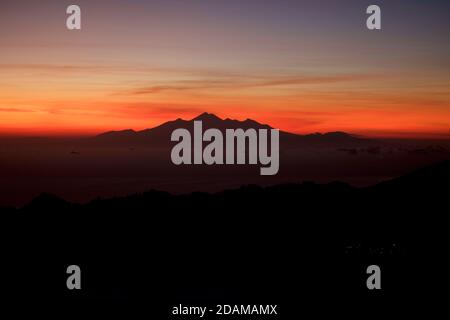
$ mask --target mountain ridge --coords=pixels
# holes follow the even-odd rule
[[[211,113],[205,112],[189,120],[178,118],[174,120],[167,121],[155,127],[136,131],[132,129],[127,129],[115,131],[108,131],[92,137],[94,140],[106,142],[126,142],[127,139],[134,143],[139,142],[149,142],[152,140],[158,140],[164,137],[166,141],[174,130],[179,128],[192,129],[194,121],[202,121],[203,129],[216,128],[222,131],[226,129],[241,129],[245,130],[252,129],[265,129],[269,130],[274,128],[267,124],[263,124],[255,120],[248,118],[244,120],[239,120],[227,118],[223,119]],[[369,139],[361,138],[355,135],[341,131],[337,131],[322,133],[314,133],[303,135],[280,130],[280,140],[290,143],[293,139],[299,142],[328,143],[351,142],[366,142],[371,140]]]
[[[298,190],[299,188],[309,192],[314,189],[318,192],[328,189],[337,192],[359,191],[378,194],[385,193],[398,195],[401,194],[434,192],[444,192],[448,186],[450,174],[450,159],[434,164],[419,168],[401,176],[386,180],[367,187],[358,188],[344,182],[336,181],[321,184],[310,182],[288,183],[271,185],[266,187],[255,185],[243,185],[238,188],[228,189],[218,192],[192,192],[178,195],[169,192],[152,189],[141,193],[134,193],[117,197],[107,198],[97,198],[83,204],[69,201],[61,197],[51,193],[43,192],[34,198],[22,207],[24,209],[32,209],[49,210],[57,208],[66,208],[71,206],[88,205],[99,202],[118,201],[139,197],[143,197],[150,194],[157,194],[161,197],[184,197],[189,196],[194,197],[201,194],[216,195],[240,192],[250,192],[261,189],[280,189],[278,188]],[[0,207],[5,210],[6,207]],[[446,188],[442,189],[445,184]],[[430,190],[430,183],[432,187]]]

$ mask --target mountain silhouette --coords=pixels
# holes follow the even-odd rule
[[[223,132],[227,129],[253,129],[257,130],[262,129],[274,129],[269,125],[260,123],[252,119],[248,119],[241,121],[228,118],[222,119],[211,113],[204,112],[190,120],[184,120],[180,118],[175,120],[166,122],[153,128],[136,131],[129,129],[118,131],[111,131],[100,134],[90,140],[98,143],[117,144],[129,144],[133,145],[140,144],[147,144],[157,146],[168,145],[171,134],[175,129],[182,128],[192,131],[194,121],[202,121],[203,129],[216,128]],[[292,146],[299,145],[333,145],[337,144],[342,147],[359,145],[368,143],[369,139],[363,139],[344,132],[314,133],[315,134],[300,135],[283,131],[280,131],[280,144],[286,144]]]
[[[450,188],[450,159],[436,164],[420,168],[402,176],[387,180],[368,187],[360,188],[356,188],[342,182],[335,181],[325,184],[317,184],[313,182],[282,184],[264,188],[260,186],[245,185],[239,188],[222,191],[214,194],[243,194],[254,191],[259,192],[264,189],[269,190],[277,190],[282,189],[286,190],[301,191],[310,194],[314,194],[327,193],[331,190],[334,195],[342,194],[357,193],[363,192],[364,194],[375,193],[411,194],[411,192],[425,196],[438,194],[442,192],[447,192]],[[74,204],[58,196],[44,192],[22,207],[26,210],[54,210],[56,211],[65,209]],[[184,198],[188,197],[195,198],[199,195],[208,195],[208,193],[193,193],[179,196],[171,194],[167,192],[153,190],[140,194],[131,195],[112,199],[97,199],[91,202],[91,204],[99,204],[111,202],[135,201],[142,198],[152,198],[159,199],[159,204],[174,197],[179,197]]]
[[[224,119],[205,112],[189,120],[177,119],[163,123],[155,127],[139,131],[132,130],[112,131],[88,138],[13,139],[2,143],[0,174],[3,182],[0,188],[0,205],[22,206],[44,191],[75,202],[85,202],[96,197],[122,196],[154,188],[176,194],[198,191],[215,192],[250,184],[265,186],[306,181],[325,183],[333,181],[342,181],[355,186],[369,186],[392,177],[401,176],[417,168],[450,158],[450,143],[445,141],[434,143],[417,141],[397,142],[361,138],[344,132],[317,133],[302,135],[280,131],[279,172],[273,176],[261,176],[258,165],[217,166],[213,165],[174,165],[171,159],[171,151],[176,142],[171,141],[171,133],[180,127],[192,132],[195,120],[201,120],[204,129],[217,128],[223,132],[227,129],[271,129],[270,124],[263,124],[251,119],[242,120]]]
[[[318,312],[317,303],[341,306],[351,303],[366,310],[373,302],[373,294],[365,286],[367,265],[379,265],[382,269],[382,291],[377,300],[377,309],[383,303],[398,305],[400,297],[409,303],[414,299],[423,299],[439,293],[438,289],[447,270],[439,259],[444,259],[448,250],[442,237],[447,234],[445,216],[448,189],[441,189],[441,193],[434,192],[448,185],[450,161],[444,161],[370,188],[355,188],[343,183],[317,184],[313,183],[283,184],[268,187],[250,186],[214,193],[194,193],[179,195],[156,191],[106,199],[98,199],[78,206],[45,193],[21,209],[1,208],[2,236],[14,245],[14,251],[6,247],[2,289],[10,297],[18,297],[23,302],[23,291],[32,300],[57,301],[59,305],[77,303],[81,309],[90,303],[101,301],[111,309],[119,302],[131,310],[152,308],[152,314],[161,313],[162,319],[171,305],[177,305],[180,301],[230,303],[237,301],[270,301],[284,306],[283,315],[296,316],[299,305],[291,301],[293,294],[305,293],[302,298],[306,308],[313,303],[311,312]],[[82,267],[84,280],[81,295],[68,291],[64,285],[67,279],[66,267],[74,263]],[[422,186],[420,193],[411,197],[408,187]]]
[[[378,192],[402,193],[410,196],[415,195],[422,196],[427,193],[441,194],[446,193],[450,190],[450,159],[436,164],[417,169],[412,172],[400,177],[390,180],[382,182],[370,188]]]

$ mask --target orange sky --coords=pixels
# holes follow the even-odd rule
[[[130,128],[137,130],[151,127],[179,117],[189,119],[205,111],[224,117],[242,119],[251,118],[284,130],[299,133],[342,131],[371,136],[434,137],[450,137],[450,66],[447,59],[450,51],[445,30],[418,30],[413,37],[405,35],[406,25],[387,25],[391,28],[375,34],[360,26],[360,17],[353,18],[353,11],[330,13],[310,5],[302,17],[295,17],[284,7],[286,18],[276,15],[269,7],[254,11],[260,6],[255,2],[253,7],[240,7],[241,19],[230,15],[238,2],[231,1],[217,12],[196,3],[196,7],[173,9],[162,1],[147,11],[146,4],[122,7],[115,0],[109,11],[93,2],[79,1],[86,18],[81,31],[65,30],[65,1],[34,7],[34,11],[11,5],[7,17],[0,22],[2,40],[0,44],[0,134],[27,135],[74,135],[99,133],[103,131]],[[296,30],[286,19],[300,24]],[[261,20],[257,13],[265,14]]]

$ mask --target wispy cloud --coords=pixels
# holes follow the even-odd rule
[[[53,72],[57,73],[64,72],[89,72],[112,73],[121,73],[134,74],[138,73],[151,74],[158,73],[183,76],[189,76],[195,78],[206,78],[210,79],[215,78],[243,78],[250,77],[241,72],[235,72],[228,70],[224,71],[220,70],[213,70],[201,68],[175,67],[155,66],[143,64],[73,64],[31,63],[15,63],[10,64],[0,63],[0,70],[12,70],[14,71],[19,70],[23,71],[24,70],[43,72]]]
[[[196,68],[186,68],[164,67],[134,64],[128,65],[62,64],[4,64],[0,65],[1,71],[25,71],[38,74],[40,76],[44,75],[61,76],[65,77],[69,74],[98,75],[120,75],[113,81],[121,80],[124,87],[128,81],[128,89],[119,89],[110,94],[115,95],[147,95],[167,92],[200,91],[228,91],[274,87],[302,86],[340,83],[370,80],[382,77],[376,74],[358,74],[352,73],[323,75],[319,74],[288,74],[284,71],[274,71],[267,73],[263,73],[253,70],[244,71]],[[146,83],[144,79],[151,79],[151,85],[138,85],[138,83]],[[112,78],[103,78],[107,81]]]
[[[307,75],[303,76],[275,77],[263,76],[244,77],[243,79],[236,78],[228,79],[208,79],[192,80],[174,81],[169,84],[161,84],[133,89],[128,91],[126,94],[135,95],[154,94],[168,91],[172,91],[176,92],[181,91],[218,90],[234,90],[267,87],[290,86],[295,86],[338,83],[341,82],[360,81],[372,79],[379,75],[357,74],[346,74],[344,75],[314,76]]]
[[[35,110],[19,108],[1,108],[0,106],[0,112],[7,112],[20,113],[35,112]]]

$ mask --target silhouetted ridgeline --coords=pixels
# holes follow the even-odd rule
[[[96,197],[124,196],[153,189],[165,191],[175,194],[187,194],[195,191],[214,192],[237,188],[242,185],[256,185],[265,186],[302,181],[314,181],[322,183],[333,181],[341,181],[357,186],[368,186],[390,178],[400,176],[414,169],[442,161],[450,158],[450,140],[391,140],[367,139],[341,132],[301,135],[280,131],[279,171],[276,175],[260,177],[260,165],[213,166],[207,165],[174,165],[171,158],[172,148],[179,142],[171,141],[171,135],[174,129],[184,128],[193,134],[194,120],[202,120],[203,129],[218,128],[223,134],[227,128],[270,129],[269,125],[259,123],[250,119],[242,121],[221,118],[205,113],[191,120],[178,119],[164,123],[156,127],[140,131],[127,130],[105,133],[94,137],[76,138],[0,138],[0,205],[21,207],[42,192],[47,192],[73,202],[84,203]]]
[[[262,124],[252,119],[248,119],[241,121],[227,118],[222,119],[211,113],[205,112],[190,120],[178,119],[166,122],[156,127],[137,131],[130,129],[115,131],[111,131],[100,134],[87,140],[86,143],[92,143],[98,145],[117,145],[124,144],[134,146],[140,145],[163,146],[167,147],[171,134],[175,129],[182,128],[189,130],[193,136],[193,129],[194,121],[202,121],[204,130],[214,128],[219,130],[224,134],[226,129],[253,129],[257,130],[262,129],[272,129],[272,127],[266,124]],[[344,132],[329,132],[324,134],[318,133],[304,135],[300,135],[284,131],[280,131],[280,142],[284,148],[289,148],[309,146],[332,146],[336,145],[345,146],[360,146],[371,145],[374,141],[355,136]]]
[[[327,314],[328,309],[315,310],[322,302],[335,307],[352,300],[355,304],[355,312],[376,302],[378,307],[407,305],[433,296],[444,272],[446,224],[450,171],[450,160],[368,188],[355,188],[339,182],[322,185],[311,183],[279,185],[271,187],[248,186],[212,194],[204,193],[177,195],[156,191],[116,198],[95,200],[85,204],[73,204],[48,194],[43,194],[21,209],[1,209],[2,233],[7,244],[5,265],[9,276],[2,288],[13,298],[51,298],[64,305],[84,307],[112,301],[107,310],[131,307],[134,311],[151,306],[156,314],[165,315],[169,306],[178,303],[230,303],[234,301],[245,303],[278,303],[286,315],[295,315],[299,299],[316,312]],[[65,290],[65,265],[79,264],[83,271],[83,290],[77,293]],[[382,292],[369,292],[365,286],[367,265],[376,264],[382,268]]]

